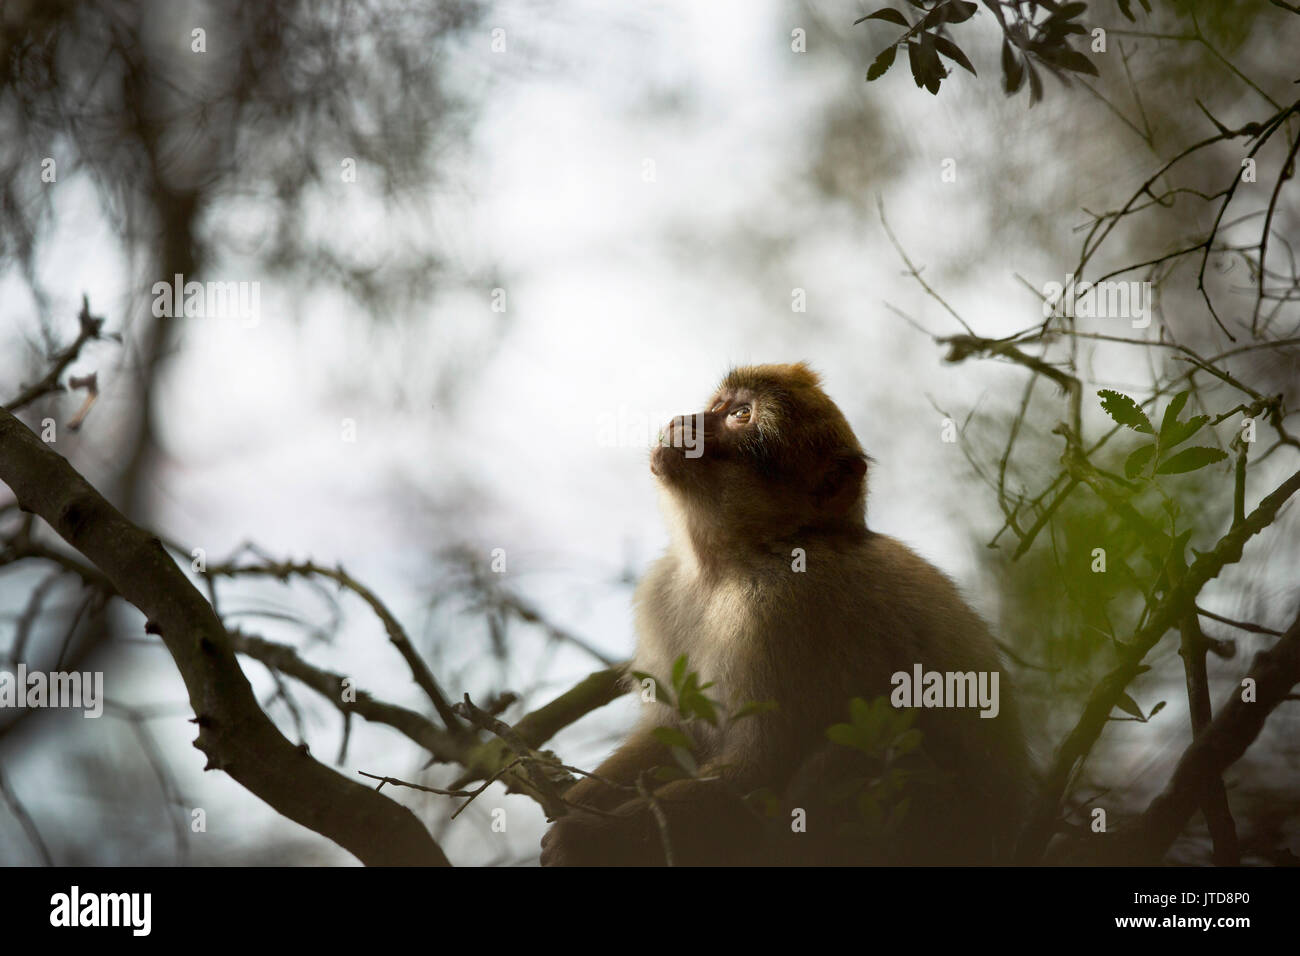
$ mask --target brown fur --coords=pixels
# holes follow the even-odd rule
[[[714,729],[696,719],[687,729],[695,738],[703,775],[718,776],[716,782],[680,781],[657,790],[677,857],[684,862],[992,862],[1005,856],[1027,780],[1024,748],[1006,675],[1000,674],[1000,716],[982,719],[975,709],[920,709],[917,720],[926,753],[946,782],[918,793],[901,833],[887,845],[860,845],[840,839],[835,828],[856,812],[829,801],[835,784],[861,769],[851,750],[827,741],[825,728],[848,719],[849,698],[889,695],[891,675],[920,663],[926,671],[999,671],[997,650],[985,626],[945,576],[898,541],[868,530],[864,517],[866,456],[841,412],[821,389],[817,375],[801,364],[743,367],[730,372],[705,408],[722,410],[673,421],[652,458],[673,543],[640,584],[635,601],[639,641],[633,668],[665,679],[682,653],[728,712],[749,701],[776,700],[778,710]],[[567,817],[546,836],[543,863],[662,861],[657,832],[640,803],[589,779],[569,793],[576,802],[616,809],[623,824],[583,814]],[[602,777],[628,784],[646,767],[671,762],[649,734],[657,726],[681,724],[673,707],[652,703],[624,747],[597,770]],[[786,815],[758,830],[734,796],[765,786],[808,812],[808,833],[789,834]],[[703,456],[691,459],[672,441],[703,429]],[[806,553],[806,571],[792,571],[794,548]],[[730,412],[749,404],[750,422],[740,425]]]

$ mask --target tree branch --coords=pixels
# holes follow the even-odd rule
[[[286,739],[259,707],[220,620],[157,539],[130,522],[58,454],[50,449],[8,411],[0,411],[0,478],[13,490],[21,507],[42,517],[56,532],[108,577],[116,591],[148,617],[147,629],[160,635],[184,680],[199,731],[194,745],[208,756],[208,768],[221,769],[277,811],[346,848],[367,864],[448,865],[444,853],[411,811],[356,782],[337,774]]]
[[[1022,863],[1039,861],[1054,830],[1059,804],[1075,767],[1087,756],[1104,728],[1114,707],[1127,686],[1139,674],[1145,654],[1193,607],[1201,588],[1226,566],[1240,560],[1246,541],[1272,523],[1284,503],[1300,489],[1300,470],[1267,496],[1245,520],[1231,528],[1211,551],[1200,554],[1176,584],[1169,590],[1144,625],[1126,646],[1119,663],[1093,690],[1076,725],[1062,743],[1044,780],[1039,799],[1022,834],[1017,856]]]
[[[42,379],[22,390],[17,397],[4,406],[4,411],[13,412],[21,409],[46,394],[63,389],[58,380],[66,368],[77,358],[86,342],[100,337],[104,318],[90,315],[87,297],[83,295],[82,308],[78,315],[80,326],[78,336],[71,344],[52,357],[50,369]]]

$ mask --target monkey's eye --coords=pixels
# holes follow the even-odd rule
[[[729,413],[729,417],[739,422],[747,422],[751,416],[751,406],[747,404],[736,407]]]
[[[710,408],[710,413],[715,413],[719,411],[727,404],[723,401],[719,400]]]

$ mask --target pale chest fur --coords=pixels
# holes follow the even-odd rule
[[[634,668],[667,681],[678,656],[687,655],[689,669],[699,673],[702,682],[717,682],[709,693],[732,709],[750,700],[766,699],[772,690],[765,674],[754,671],[754,661],[768,659],[757,653],[756,641],[770,640],[772,634],[788,635],[799,628],[798,601],[777,583],[754,578],[715,581],[706,586],[670,555],[656,564],[639,586],[636,601],[638,641]]]

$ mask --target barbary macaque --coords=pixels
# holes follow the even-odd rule
[[[683,655],[718,706],[718,721],[684,718],[674,701],[654,697],[624,745],[565,794],[575,809],[556,820],[542,840],[543,865],[764,864],[976,864],[1008,861],[1029,784],[1028,759],[1010,688],[990,632],[946,576],[898,541],[868,529],[865,519],[867,458],[843,415],[805,363],[737,368],[728,374],[701,413],[672,419],[650,457],[671,531],[671,546],[639,585],[635,599],[638,645],[631,669],[666,682]],[[660,768],[677,766],[661,727],[675,728],[690,737],[698,770],[665,783]],[[869,740],[884,718],[900,718],[910,708],[915,730],[877,748]],[[866,747],[827,733],[836,724],[859,725]],[[751,702],[765,705],[750,717],[726,718]]]

